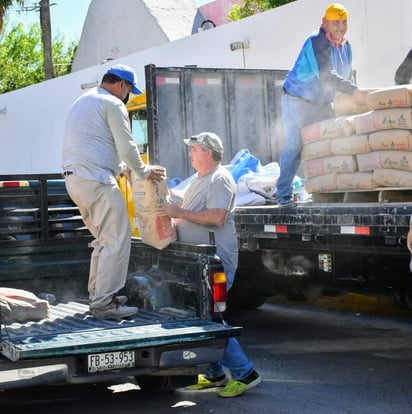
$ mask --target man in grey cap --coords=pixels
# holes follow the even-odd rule
[[[178,240],[187,243],[200,244],[209,243],[209,234],[210,230],[214,231],[217,255],[221,258],[227,278],[227,291],[232,287],[238,263],[238,245],[233,215],[235,206],[236,186],[231,174],[221,164],[223,149],[222,141],[216,134],[209,132],[203,132],[190,138],[183,140],[190,148],[189,154],[193,167],[197,172],[188,185],[183,198],[182,207],[172,204],[160,208],[160,213],[175,218]],[[223,360],[210,366],[206,375],[199,375],[197,384],[185,388],[191,390],[199,390],[226,385],[218,394],[221,397],[235,397],[258,385],[262,380],[258,373],[254,370],[252,362],[247,358],[238,341],[234,338],[230,338]],[[232,378],[228,381],[222,366],[229,368]]]
[[[125,306],[128,297],[116,295],[124,286],[126,281],[131,247],[131,231],[125,201],[117,185],[116,176],[122,172],[122,165],[132,169],[140,178],[161,179],[166,176],[163,168],[146,165],[142,160],[130,130],[130,122],[125,104],[131,91],[136,94],[141,93],[136,81],[136,75],[133,69],[126,65],[114,65],[104,74],[101,85],[85,93],[74,102],[67,116],[64,133],[62,164],[67,190],[74,203],[78,206],[84,222],[95,239],[92,243],[93,250],[91,258],[88,287],[91,313],[98,319],[114,319],[128,317],[136,313],[138,308]]]

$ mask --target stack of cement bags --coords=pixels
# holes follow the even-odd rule
[[[349,96],[338,95],[334,103],[335,114],[342,116],[310,125],[302,129],[302,140],[303,146],[301,155],[305,180],[305,190],[309,193],[332,191],[371,190],[382,187],[403,187],[412,188],[412,84],[374,90],[368,95],[366,107],[357,106]]]

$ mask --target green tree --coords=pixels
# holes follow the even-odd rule
[[[14,3],[16,3],[22,7],[24,6],[24,0],[0,0],[0,32],[2,31],[4,23],[4,18],[7,11],[13,4]]]
[[[23,23],[17,23],[8,30],[6,24],[6,30],[0,36],[0,93],[4,93],[31,85],[45,80],[44,67],[44,58],[41,39],[41,30],[39,25],[35,24],[30,25],[25,32]],[[73,40],[66,46],[64,36],[60,34],[54,37],[52,44],[52,48],[54,59],[54,68],[55,76],[61,76],[70,73],[75,50],[77,43]]]
[[[41,40],[43,47],[43,60],[45,79],[50,79],[54,77],[53,57],[53,53],[51,33],[50,4],[50,0],[39,0],[39,3],[25,6],[25,0],[0,0],[0,34],[4,25],[4,18],[8,9],[15,4],[19,6],[22,10],[31,11],[40,11],[40,26],[42,30],[41,35]]]
[[[228,16],[229,21],[234,21],[238,20],[272,9],[291,2],[296,0],[245,0],[243,6],[235,4],[232,9]]]

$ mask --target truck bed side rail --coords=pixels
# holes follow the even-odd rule
[[[53,240],[91,236],[84,224],[78,210],[67,193],[64,180],[60,174],[26,175],[0,175],[0,245],[11,245],[31,244],[48,240]]]

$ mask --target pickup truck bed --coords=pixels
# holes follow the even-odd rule
[[[6,326],[2,324],[1,337],[3,348],[0,363],[1,379],[0,390],[45,384],[80,383],[94,382],[119,377],[149,375],[192,375],[202,371],[208,363],[222,358],[227,338],[231,336],[240,334],[240,328],[230,327],[206,320],[193,317],[189,318],[177,309],[164,309],[159,312],[140,310],[134,319],[122,320],[96,320],[89,313],[88,305],[83,302],[69,302],[50,306],[50,318],[38,322],[16,323]]]
[[[67,291],[66,282],[68,274],[52,273],[42,281],[34,276],[45,274],[47,263],[54,269],[57,265],[51,261],[42,263],[33,258],[35,251],[42,257],[44,246],[31,247],[34,266],[26,262],[32,272],[23,272],[25,285],[36,289],[42,285],[56,288],[60,285],[60,291],[48,290],[57,297],[57,303],[50,306],[50,318],[35,322],[1,324],[0,389],[14,388],[49,383],[79,383],[119,377],[149,375],[153,376],[192,375],[203,371],[207,364],[222,358],[229,337],[240,335],[241,328],[228,326],[221,321],[217,323],[210,314],[211,300],[209,278],[212,271],[221,269],[220,260],[213,254],[214,246],[191,246],[177,243],[162,251],[146,246],[136,238],[132,244],[128,281],[123,293],[128,295],[131,305],[138,305],[139,311],[134,317],[122,320],[96,320],[90,313],[85,289],[82,296],[78,293],[81,289],[74,290],[74,294]],[[3,264],[0,268],[4,285],[14,287],[13,279],[18,276],[14,262],[9,263],[11,272],[7,273],[7,247],[2,252]],[[27,246],[22,246],[22,257],[15,256],[18,263],[23,265]],[[63,243],[71,254],[76,257],[73,245]],[[18,248],[12,246],[10,252],[17,253]],[[77,247],[85,250],[83,241]],[[53,255],[48,251],[46,256],[51,260]],[[85,253],[90,254],[87,248]]]
[[[50,307],[50,317],[39,322],[17,323],[2,327],[2,354],[12,361],[26,360],[32,358],[46,358],[56,356],[78,355],[90,353],[116,351],[128,349],[144,349],[151,346],[175,344],[177,337],[180,343],[193,343],[199,340],[223,339],[236,328],[222,330],[222,326],[211,321],[198,319],[193,313],[182,311],[178,309],[166,308],[156,311],[141,310],[133,318],[121,320],[97,320],[90,314],[88,304],[79,302],[67,302]]]

